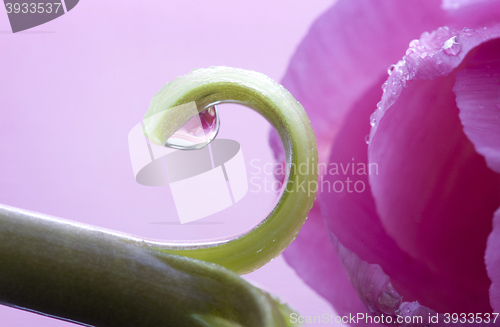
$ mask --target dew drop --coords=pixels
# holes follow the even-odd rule
[[[456,37],[457,36],[454,36],[444,42],[443,47],[444,52],[449,55],[455,56],[461,52],[461,46],[459,42],[457,42]]]
[[[409,47],[414,47],[418,45],[419,44],[419,40],[417,39],[412,40],[409,44]]]
[[[423,52],[420,56],[423,60],[425,58],[429,55],[428,54],[427,52]]]
[[[375,112],[371,114],[370,119],[370,124],[373,128],[376,124],[376,119],[375,115],[376,116]]]
[[[464,35],[471,36],[475,30],[473,29],[468,28],[464,28],[463,31],[466,34]]]
[[[369,139],[370,135],[366,135],[365,138],[365,143],[368,144],[369,144]]]
[[[394,70],[395,70],[396,66],[397,65],[391,65],[388,69],[387,71],[388,75],[391,75]]]
[[[376,106],[377,106],[377,109],[382,109],[382,101],[379,101]]]
[[[192,118],[167,139],[165,146],[182,150],[194,150],[203,148],[215,139],[219,130],[220,122],[218,111],[216,105],[209,107]]]
[[[386,89],[388,85],[388,82],[387,81],[383,83],[381,87],[384,92],[385,92]]]

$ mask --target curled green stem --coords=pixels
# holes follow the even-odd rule
[[[6,206],[0,205],[0,303],[88,325],[103,326],[257,326],[261,327],[286,326],[280,307],[268,295],[247,283],[236,275],[253,271],[279,255],[296,237],[314,201],[317,176],[313,168],[302,175],[298,169],[288,169],[285,188],[275,208],[257,227],[237,238],[229,241],[192,245],[153,242],[90,226],[62,220]],[[237,102],[252,108],[264,116],[278,131],[284,146],[287,164],[292,167],[309,166],[317,162],[315,138],[303,108],[285,89],[262,74],[223,67],[194,71],[167,84],[153,99],[144,121],[144,129],[150,140],[161,143],[190,117],[169,108],[195,101],[199,112],[210,105],[225,102]]]
[[[313,168],[317,161],[317,154],[315,138],[307,116],[303,108],[286,89],[264,75],[259,73],[226,67],[214,67],[207,69],[198,69],[167,84],[153,98],[149,109],[144,118],[144,132],[153,143],[163,144],[176,128],[186,122],[189,118],[176,111],[168,109],[194,101],[199,111],[213,104],[234,102],[248,106],[264,116],[279,133],[286,155],[287,167],[293,167],[287,171],[283,194],[272,212],[255,228],[233,240],[194,245],[174,244],[155,244],[151,247],[161,251],[212,262],[225,267],[239,274],[245,274],[257,269],[279,255],[296,237],[314,202],[317,186],[317,170]],[[308,168],[306,174],[301,174],[299,169],[303,164]]]
[[[124,327],[153,326],[197,327],[220,326],[236,327],[247,326],[262,326],[267,327],[286,326],[277,306],[269,296],[251,285],[232,272],[222,267],[201,261],[151,250],[141,242],[87,226],[5,206],[0,206],[0,303],[91,326],[107,327],[116,326]]]

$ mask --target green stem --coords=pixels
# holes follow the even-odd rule
[[[225,67],[213,67],[208,69],[200,69],[178,78],[164,86],[152,100],[150,107],[144,118],[144,130],[149,139],[155,143],[163,144],[176,128],[189,119],[175,111],[169,112],[169,108],[195,101],[199,112],[211,104],[230,102],[236,102],[250,107],[265,117],[278,132],[285,149],[287,165],[297,169],[290,169],[287,174],[284,192],[272,212],[256,227],[242,236],[227,242],[210,243],[193,246],[169,244],[152,244],[152,248],[162,251],[198,259],[223,266],[239,274],[248,273],[262,266],[277,256],[295,239],[313,204],[317,186],[317,154],[315,138],[306,114],[302,107],[287,90],[264,75],[259,73]],[[307,173],[301,174],[298,167],[307,166]]]
[[[131,327],[144,326],[206,327],[211,326],[264,326],[269,327],[286,326],[277,306],[269,296],[251,285],[229,270],[214,264],[151,250],[143,242],[87,226],[5,206],[0,206],[0,303],[87,325]]]
[[[255,270],[279,255],[296,237],[314,201],[317,178],[315,169],[309,169],[306,174],[300,174],[300,169],[290,169],[286,176],[286,188],[273,211],[254,229],[231,241],[204,244],[195,246],[152,242],[90,226],[62,220],[6,206],[0,205],[0,303],[88,325],[105,326],[257,326],[286,326],[279,308],[269,296],[241,279],[237,275]],[[177,113],[173,114],[167,109],[194,101],[200,111],[210,104],[225,102],[242,103],[262,114],[278,131],[285,149],[287,163],[295,167],[303,165],[312,168],[318,160],[314,136],[303,108],[285,89],[262,74],[223,67],[217,67],[192,72],[169,83],[154,97],[145,118],[160,114],[162,119],[146,119],[145,131],[151,141],[162,142],[190,117]]]

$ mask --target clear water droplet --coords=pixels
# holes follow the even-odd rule
[[[474,33],[475,30],[473,29],[468,28],[464,28],[463,31],[465,35],[470,36]]]
[[[409,47],[414,47],[418,45],[419,45],[419,40],[417,39],[412,40],[409,44]]]
[[[423,52],[420,56],[423,60],[425,58],[429,55],[428,54],[427,52]]]
[[[182,150],[194,150],[203,148],[215,139],[219,130],[220,124],[219,114],[215,105],[209,107],[192,118],[167,139],[165,146]]]
[[[375,112],[371,114],[370,119],[370,124],[373,128],[376,124],[376,116]]]
[[[454,36],[449,39],[445,41],[443,45],[443,49],[446,54],[454,56],[458,55],[461,51],[462,50],[461,47],[460,43],[455,39],[458,37]]]
[[[377,109],[382,109],[382,101],[379,101],[376,106],[377,106]]]
[[[365,138],[365,143],[368,144],[369,144],[369,139],[370,135],[366,135]]]
[[[391,65],[391,67],[390,65],[387,71],[389,76],[390,75],[391,75],[394,70],[395,70],[396,66],[397,65]]]

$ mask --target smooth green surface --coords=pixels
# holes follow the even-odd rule
[[[306,164],[309,169],[307,174],[300,174],[298,169],[291,169],[287,177],[286,188],[274,210],[257,227],[240,237],[227,242],[205,244],[193,246],[179,245],[152,245],[159,250],[211,262],[225,267],[239,274],[245,274],[257,269],[279,255],[296,237],[314,202],[317,185],[317,154],[315,138],[305,111],[287,90],[264,75],[259,73],[226,67],[214,67],[206,69],[198,69],[167,84],[153,98],[149,109],[144,118],[144,130],[149,139],[158,144],[164,144],[166,140],[174,131],[168,126],[176,126],[186,121],[179,115],[170,114],[167,109],[195,101],[199,112],[212,104],[228,102],[236,102],[250,107],[266,118],[279,133],[285,150],[287,163],[295,167]],[[147,119],[162,115],[163,119]],[[179,123],[169,120],[180,119]]]
[[[77,224],[6,206],[0,206],[0,303],[21,308],[93,326],[117,326],[121,327],[156,326],[192,327],[203,326],[269,326],[287,326],[277,306],[267,295],[227,269],[210,263],[150,250],[146,244],[88,226]]]

